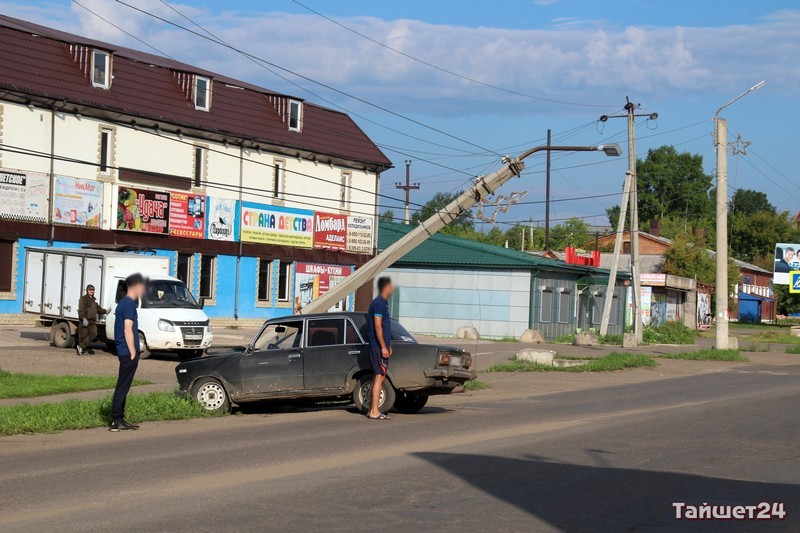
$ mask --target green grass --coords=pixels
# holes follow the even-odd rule
[[[35,397],[66,393],[108,389],[114,389],[116,382],[116,377],[95,376],[78,376],[74,375],[64,376],[12,373],[0,370],[0,399]],[[143,380],[134,380],[134,385],[141,385],[150,383]]]
[[[749,360],[747,357],[741,355],[738,350],[729,349],[725,350],[718,350],[709,348],[696,351],[671,354],[661,354],[657,356],[660,358],[671,359],[694,360],[719,361],[740,361],[745,362]]]
[[[464,388],[471,391],[492,388],[488,383],[476,379],[468,381],[464,384]]]
[[[614,345],[623,345],[623,334],[607,334],[609,335],[599,336],[599,340],[601,344]]]
[[[111,396],[103,399],[90,401],[70,400],[58,403],[24,404],[0,407],[0,435],[11,435],[29,433],[47,433],[65,430],[92,428],[105,426],[110,422]],[[170,392],[156,392],[144,395],[133,394],[128,396],[126,404],[126,419],[133,423],[166,420],[179,420],[211,416],[216,416],[206,411],[197,403],[189,399],[180,398]]]
[[[751,343],[747,346],[742,348],[742,351],[749,352],[771,352],[771,345],[766,343],[766,345],[754,343]]]
[[[791,345],[786,347],[786,353],[791,354],[800,354],[800,345]]]
[[[575,334],[567,334],[555,338],[550,341],[550,342],[554,343],[567,344],[571,344],[575,338]]]
[[[800,344],[800,337],[792,335],[788,333],[777,331],[767,331],[756,335],[748,337],[748,340],[783,344]]]
[[[648,355],[613,352],[605,356],[593,359],[586,364],[567,367],[551,366],[511,359],[507,362],[494,364],[488,368],[486,372],[605,372],[640,367],[652,367],[657,365],[654,359]]]
[[[643,340],[645,344],[694,344],[698,331],[687,327],[681,323],[672,321],[674,322],[668,322],[656,328],[648,326],[643,329]]]
[[[515,342],[519,342],[519,340],[515,337],[506,336],[506,337],[497,338],[495,339],[490,339],[496,342],[510,342],[514,343]]]

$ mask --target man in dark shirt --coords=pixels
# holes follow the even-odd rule
[[[139,299],[143,296],[145,289],[145,280],[139,273],[128,276],[126,280],[127,294],[118,302],[115,312],[114,336],[119,363],[119,372],[112,402],[112,421],[109,428],[113,433],[122,430],[135,430],[139,427],[124,420],[126,398],[130,389],[138,365],[140,352],[137,308]]]
[[[392,338],[391,329],[391,319],[389,311],[388,300],[393,294],[393,286],[389,277],[380,277],[377,283],[379,295],[371,303],[368,310],[367,328],[370,346],[371,363],[374,375],[371,391],[371,397],[370,408],[367,416],[374,420],[391,420],[389,416],[381,412],[379,404],[381,390],[383,386],[389,363],[389,358],[392,354],[391,342]]]
[[[78,355],[85,355],[94,354],[93,350],[89,348],[90,343],[94,341],[98,334],[97,327],[97,320],[99,315],[106,314],[106,310],[99,306],[95,298],[95,287],[91,284],[86,287],[86,294],[80,298],[78,307],[79,329],[79,343],[76,348]]]

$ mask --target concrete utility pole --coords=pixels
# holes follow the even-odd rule
[[[420,189],[420,183],[410,184],[410,168],[412,161],[410,160],[405,160],[406,170],[405,185],[398,181],[396,184],[396,189],[400,189],[405,191],[405,215],[404,220],[405,224],[410,224],[410,191]]]
[[[545,225],[545,251],[550,251],[550,208],[551,186],[551,152],[549,149],[546,154],[546,197],[545,204],[546,202]],[[547,147],[551,146],[551,129],[547,129]]]
[[[716,349],[728,349],[729,343],[728,276],[728,244],[727,240],[728,228],[727,143],[727,125],[726,120],[718,117],[721,111],[741,98],[766,84],[762,81],[719,108],[714,115],[714,140],[716,155],[716,175],[717,179],[716,202],[716,257],[715,310],[716,314],[715,345]]]
[[[623,237],[631,188],[632,177],[630,171],[627,171],[625,179],[622,200],[620,206],[620,212],[615,239],[613,262],[611,266],[604,304],[603,312],[600,329],[600,336],[607,335],[613,301],[613,297],[615,290],[615,286],[618,269],[618,264],[623,242]]]
[[[348,294],[368,282],[384,269],[389,267],[432,235],[456,219],[461,212],[470,210],[475,204],[491,196],[500,187],[514,177],[520,175],[525,166],[523,160],[534,153],[545,150],[578,152],[587,151],[601,151],[610,156],[621,156],[621,149],[618,143],[594,146],[540,146],[533,148],[514,158],[507,157],[503,158],[505,165],[499,170],[476,180],[475,184],[446,206],[434,214],[359,268],[343,282],[332,288],[323,295],[305,306],[303,310],[304,314],[323,312],[331,308]]]

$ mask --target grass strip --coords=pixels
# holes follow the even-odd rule
[[[790,345],[792,346],[787,346],[785,351],[789,354],[800,354],[800,345]]]
[[[695,360],[714,361],[734,361],[745,362],[749,360],[747,357],[741,355],[738,350],[729,349],[723,350],[709,348],[696,351],[671,354],[660,354],[656,357],[667,359]]]
[[[465,389],[470,391],[487,389],[492,387],[487,383],[476,379],[465,382],[464,387]]]
[[[748,337],[747,340],[782,344],[793,344],[800,345],[800,337],[792,335],[788,333],[781,333],[770,331]]]
[[[0,369],[0,399],[37,397],[58,394],[108,389],[114,389],[116,382],[116,377],[102,376],[89,376],[69,375],[63,376],[15,373],[9,373]],[[134,380],[134,385],[141,385],[151,383],[144,380]]]
[[[92,428],[105,426],[110,422],[111,396],[102,399],[85,401],[81,400],[69,400],[58,403],[24,404],[0,407],[0,435],[11,435],[29,433],[49,433],[63,430]],[[198,403],[186,398],[181,398],[170,392],[155,392],[148,394],[132,394],[128,396],[126,404],[126,419],[133,423],[168,420],[180,420],[212,416],[217,416],[204,410]]]
[[[486,372],[606,372],[639,367],[651,367],[656,366],[655,360],[648,355],[613,352],[607,355],[593,359],[586,364],[566,367],[545,365],[523,361],[512,358],[507,362],[494,364],[488,368]]]

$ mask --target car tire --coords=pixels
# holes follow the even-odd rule
[[[230,401],[224,386],[218,379],[206,377],[198,380],[192,389],[192,398],[200,404],[207,412],[229,413],[231,409]]]
[[[75,337],[72,333],[69,323],[65,322],[56,322],[51,328],[51,339],[54,346],[60,348],[73,348],[75,345]]]
[[[365,374],[359,378],[353,391],[353,400],[357,409],[364,414],[368,413],[370,406],[370,396],[373,378],[372,374]],[[380,413],[385,413],[392,409],[394,405],[396,397],[396,391],[387,378],[383,380],[382,391],[379,409]]]
[[[139,359],[148,359],[152,354],[147,345],[146,338],[143,333],[139,330],[139,346],[140,350]]]
[[[398,394],[394,405],[395,409],[401,413],[408,414],[412,414],[417,412],[424,408],[430,396],[407,393]]]

